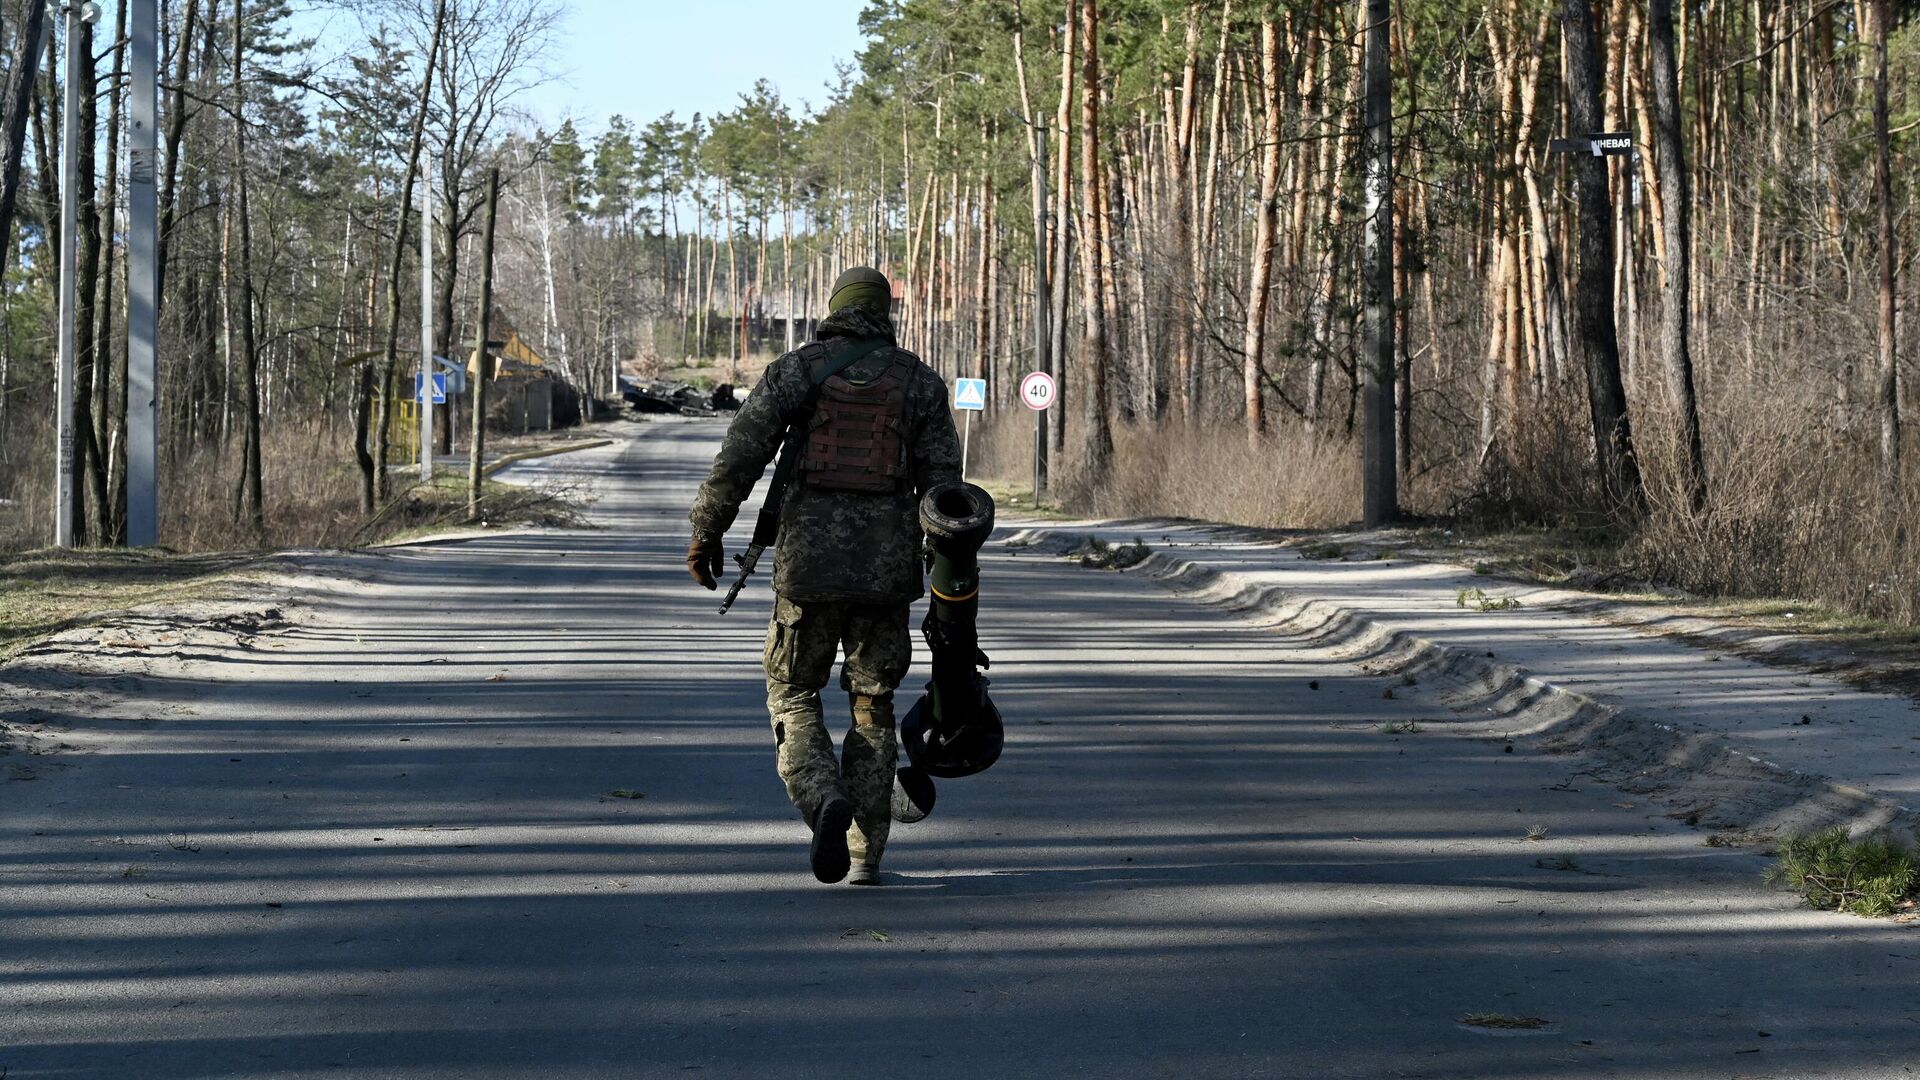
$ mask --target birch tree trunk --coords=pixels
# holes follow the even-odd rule
[[[1272,8],[1262,14],[1259,53],[1262,120],[1260,154],[1260,193],[1254,214],[1255,230],[1250,259],[1242,358],[1244,421],[1249,440],[1257,443],[1265,424],[1262,388],[1264,350],[1275,237],[1281,163],[1280,58],[1279,32]]]

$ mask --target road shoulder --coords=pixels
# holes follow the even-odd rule
[[[1813,665],[1796,665],[1791,643],[1757,639],[1701,617],[1619,602],[1600,594],[1499,581],[1463,567],[1370,550],[1365,558],[1318,558],[1255,530],[1166,521],[1012,522],[1001,540],[1010,549],[1059,556],[1093,538],[1115,546],[1144,540],[1154,551],[1137,569],[1186,598],[1250,613],[1293,642],[1336,647],[1383,679],[1384,695],[1420,695],[1445,711],[1437,725],[1479,739],[1530,740],[1549,750],[1590,755],[1598,774],[1625,789],[1662,800],[1677,819],[1722,832],[1726,842],[1770,842],[1774,837],[1835,825],[1920,839],[1920,709],[1903,696],[1861,689]],[[1735,644],[1770,649],[1766,661],[1742,655]]]

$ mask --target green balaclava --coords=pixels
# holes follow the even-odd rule
[[[829,315],[849,306],[858,305],[869,313],[881,319],[889,318],[891,303],[891,286],[886,276],[873,268],[861,266],[847,269],[835,280],[828,304]]]

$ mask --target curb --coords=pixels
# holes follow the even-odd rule
[[[1592,773],[1604,781],[1673,806],[1672,818],[1715,829],[1778,835],[1843,825],[1853,834],[1880,833],[1920,842],[1920,811],[1828,777],[1796,770],[1741,752],[1718,734],[1686,731],[1555,683],[1549,676],[1495,660],[1491,654],[1439,643],[1408,630],[1392,628],[1362,609],[1313,598],[1281,585],[1252,583],[1240,575],[1157,551],[1133,568],[1175,592],[1231,611],[1256,613],[1272,628],[1298,636],[1308,647],[1339,648],[1371,674],[1411,675],[1453,709],[1479,711],[1508,726],[1479,734],[1507,741],[1527,739],[1549,754],[1588,754],[1605,767]],[[999,539],[1002,544],[1034,545],[1067,540],[1069,530],[1024,526]]]
[[[530,460],[612,445],[617,440],[609,439],[600,439],[587,442],[535,449],[505,456],[483,466],[482,477],[488,477],[511,465]]]
[[[406,539],[383,541],[365,546],[364,550],[375,551],[399,548],[422,547],[451,544],[494,537],[527,528],[523,525],[484,529],[467,529]],[[524,461],[612,445],[618,440],[600,439],[591,441],[519,452],[496,460],[484,466],[482,472],[483,478],[489,477],[511,465]]]

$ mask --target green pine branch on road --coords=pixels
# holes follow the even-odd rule
[[[1884,917],[1912,910],[1920,896],[1920,857],[1910,848],[1883,836],[1852,837],[1844,827],[1792,838],[1782,844],[1777,863],[1767,874],[1769,882],[1785,883],[1801,894],[1810,907],[1872,917]]]

